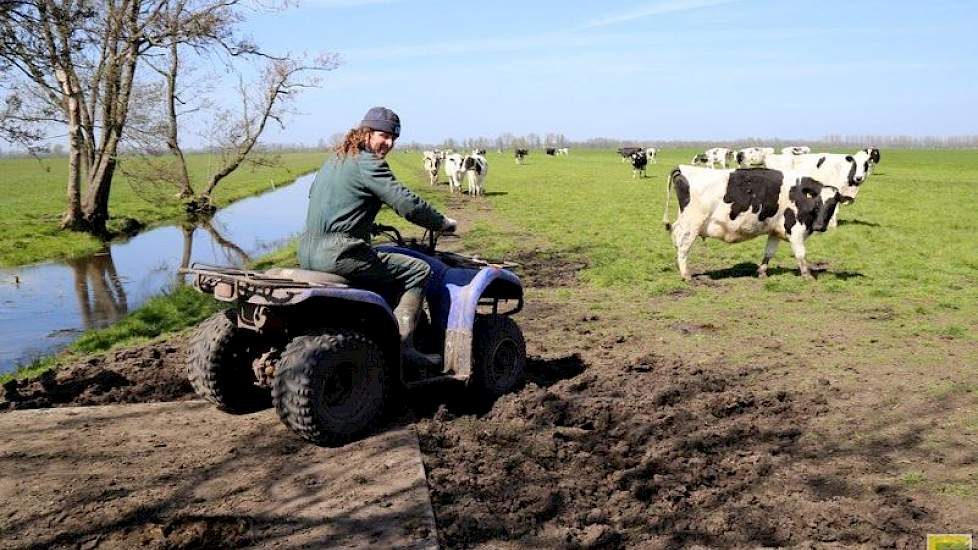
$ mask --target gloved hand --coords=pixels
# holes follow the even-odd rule
[[[442,232],[447,233],[455,233],[457,230],[458,223],[455,219],[445,216],[442,228]]]

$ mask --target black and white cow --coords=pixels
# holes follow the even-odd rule
[[[545,148],[545,154],[549,155],[550,156],[556,156],[557,152],[556,154],[557,149],[552,147],[549,147]]]
[[[569,150],[567,147],[557,148],[557,155],[563,155],[565,156],[569,154]]]
[[[471,152],[472,155],[478,155],[485,156],[486,152],[486,149],[473,149]]]
[[[638,150],[630,156],[633,170],[633,180],[637,177],[646,177],[646,167],[648,163],[648,158],[644,150]]]
[[[786,155],[798,155],[807,154],[811,152],[810,147],[804,146],[792,146],[788,147],[783,147],[781,150],[781,154]]]
[[[468,194],[472,196],[484,195],[484,187],[483,183],[488,171],[488,161],[481,155],[471,155],[466,157],[463,162],[463,169],[467,177],[468,185]]]
[[[710,166],[710,160],[709,156],[705,153],[699,153],[694,156],[691,160],[691,164],[695,166]]]
[[[465,172],[463,164],[464,160],[461,155],[452,153],[446,156],[445,165],[445,171],[449,180],[450,192],[453,193],[457,190],[461,191],[461,182]]]
[[[645,153],[649,163],[652,164],[656,164],[656,156],[658,149],[654,147],[645,147]]]
[[[795,155],[789,158],[793,159],[792,169],[806,174],[839,189],[847,203],[855,200],[861,186],[870,175],[872,166],[870,154],[862,150],[850,155],[844,154],[831,154],[827,153]],[[767,164],[779,156],[772,155],[766,159]],[[768,168],[778,168],[769,164]]]
[[[428,173],[431,186],[432,185],[436,185],[439,168],[441,164],[441,159],[438,151],[424,151],[423,156],[424,169]]]
[[[620,147],[617,151],[621,158],[623,163],[624,162],[631,159],[632,155],[643,150],[642,148],[638,147]]]
[[[516,164],[522,164],[523,160],[529,153],[528,149],[522,148],[516,148],[514,152],[514,156]]]
[[[760,168],[750,169],[722,170],[682,165],[669,174],[665,210],[663,221],[667,231],[671,229],[673,242],[677,249],[677,260],[681,276],[687,281],[691,280],[688,264],[689,251],[697,236],[717,238],[729,243],[745,241],[766,234],[768,239],[762,262],[758,268],[758,276],[765,278],[769,261],[774,255],[781,240],[789,241],[803,277],[812,278],[806,259],[805,241],[813,232],[825,232],[841,198],[838,189],[796,172]],[[675,186],[680,212],[674,224],[669,223],[669,208],[670,190]]]
[[[707,149],[704,153],[707,159],[707,165],[710,167],[717,167],[725,169],[727,168],[727,161],[730,157],[731,149],[720,147],[714,147],[716,148]]]
[[[874,147],[870,147],[862,150],[864,152],[869,155],[870,161],[869,172],[871,172],[875,166],[879,164],[880,160],[880,150]]]

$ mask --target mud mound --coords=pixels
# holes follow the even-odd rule
[[[531,384],[520,393],[503,398],[484,418],[435,416],[418,424],[442,545],[453,549],[507,540],[526,547],[607,547],[678,548],[696,544],[719,548],[833,543],[847,545],[871,543],[876,547],[920,545],[914,533],[924,515],[905,498],[884,489],[872,494],[853,494],[844,487],[813,483],[801,473],[804,459],[813,453],[799,443],[809,418],[824,412],[824,406],[791,392],[758,390],[745,383],[750,371],[713,372],[648,356],[615,371],[590,371],[544,388]]]
[[[528,287],[549,287],[572,286],[578,283],[577,273],[588,266],[587,261],[579,254],[573,251],[566,252],[533,250],[520,253],[506,259],[519,263],[519,267],[514,270],[520,277],[524,285]]]
[[[48,372],[37,379],[6,382],[0,392],[0,410],[54,407],[59,406],[77,406],[168,401],[193,398],[193,391],[184,372],[184,341],[177,337],[169,341],[121,350],[95,357],[87,361]]]

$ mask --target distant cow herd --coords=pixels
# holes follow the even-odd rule
[[[467,181],[467,193],[473,197],[485,194],[485,179],[488,172],[488,162],[485,149],[474,149],[468,154],[464,156],[452,150],[429,150],[423,151],[423,169],[428,176],[430,185],[436,185],[438,181],[438,176],[443,167],[448,180],[449,189],[451,193],[460,192],[463,179]],[[544,150],[547,156],[565,156],[569,154],[569,149],[565,147],[548,147]],[[529,149],[523,148],[514,148],[514,157],[516,164],[523,164],[524,160],[529,154]],[[498,153],[503,154],[500,149]]]
[[[880,151],[876,148],[866,148],[850,154],[814,153],[806,146],[788,146],[776,153],[772,147],[750,147],[740,149],[713,147],[695,155],[688,164],[679,165],[668,174],[666,185],[666,201],[663,222],[677,250],[677,261],[681,277],[689,282],[692,278],[688,264],[689,252],[697,237],[718,239],[728,243],[740,242],[767,235],[767,244],[757,272],[759,278],[767,275],[768,265],[782,240],[789,243],[802,276],[807,279],[814,278],[806,258],[805,240],[813,234],[837,227],[838,207],[854,202],[860,189],[880,162]],[[434,150],[423,152],[424,168],[432,185],[437,183],[439,170],[443,165],[451,192],[461,192],[462,179],[467,179],[469,196],[484,195],[488,163],[484,150],[475,150],[464,156],[454,152]],[[623,162],[631,162],[633,179],[646,177],[647,166],[656,163],[657,147],[620,147],[617,151]],[[679,211],[674,222],[669,220],[669,202],[674,189]],[[514,161],[522,165],[530,152],[527,148],[514,148]],[[543,152],[550,157],[568,155],[568,148],[546,147]]]

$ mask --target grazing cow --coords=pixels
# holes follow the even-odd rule
[[[630,159],[634,153],[642,151],[642,148],[636,147],[621,147],[617,150],[623,162]]]
[[[709,158],[704,152],[699,154],[695,155],[691,161],[691,164],[695,166],[707,166],[709,163]]]
[[[880,150],[874,147],[870,147],[862,150],[864,152],[869,155],[870,161],[868,172],[871,172],[880,161]]]
[[[640,150],[631,155],[631,160],[633,171],[633,179],[639,176],[643,178],[646,177],[646,167],[648,163],[648,158],[645,152]]]
[[[773,149],[769,148],[751,147],[747,148],[741,149],[736,153],[736,163],[742,168],[747,168],[763,166],[765,157],[769,154],[773,154]]]
[[[485,156],[487,150],[483,149],[473,149],[471,152],[472,155],[476,155]]]
[[[706,150],[705,153],[709,167],[717,167],[725,169],[727,168],[727,160],[730,150],[726,148],[718,147]]]
[[[424,151],[423,156],[424,169],[428,173],[431,186],[432,185],[437,185],[437,180],[438,172],[441,162],[438,152],[434,151]]]
[[[869,147],[862,150],[870,156],[870,159],[873,164],[879,164],[880,160],[880,149],[873,147]]]
[[[555,156],[556,154],[556,148],[550,147],[545,148],[545,153],[550,156]]]
[[[516,164],[522,164],[524,159],[529,153],[528,149],[522,148],[517,148],[514,152],[514,156]]]
[[[484,189],[483,182],[487,174],[488,168],[488,161],[481,155],[472,155],[466,157],[463,162],[463,168],[467,177],[468,183],[468,192],[470,196],[476,196],[484,194]]]
[[[461,191],[461,182],[464,175],[463,158],[461,155],[453,153],[447,156],[445,162],[445,170],[449,180],[450,192],[453,193],[457,190]]]
[[[796,172],[772,170],[763,168],[730,170],[719,170],[681,165],[670,174],[667,183],[667,197],[663,221],[668,232],[671,228],[673,242],[677,249],[677,261],[682,278],[687,281],[692,280],[687,264],[690,249],[697,236],[717,238],[729,243],[745,241],[766,234],[768,238],[762,262],[757,271],[759,277],[765,277],[769,261],[774,255],[781,239],[790,243],[802,276],[807,279],[813,278],[806,261],[805,239],[813,233],[825,231],[841,198],[838,189]],[[680,212],[674,224],[669,223],[669,199],[672,186],[675,186]]]
[[[854,201],[861,185],[868,177],[871,171],[871,165],[870,154],[862,150],[851,155],[839,154],[809,154],[793,156],[793,166],[795,171],[801,172],[839,189],[846,203]]]
[[[781,149],[781,154],[788,155],[796,155],[807,154],[811,152],[810,147],[804,146],[793,146],[789,147],[785,147]]]
[[[649,164],[656,164],[656,156],[658,149],[654,147],[649,147],[645,149],[645,153]]]
[[[557,154],[560,155],[565,155],[565,156],[569,154],[569,149],[565,147],[563,147],[557,149]]]

